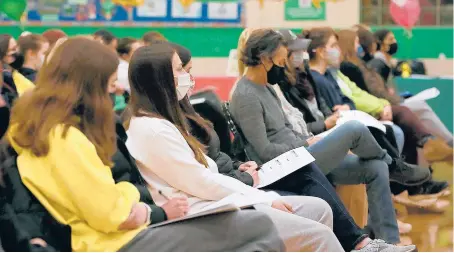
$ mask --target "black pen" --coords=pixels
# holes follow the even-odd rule
[[[256,171],[257,171],[261,170],[262,166],[258,166],[256,169]]]
[[[160,190],[157,192],[167,200],[170,200],[170,198],[165,195],[162,190]]]

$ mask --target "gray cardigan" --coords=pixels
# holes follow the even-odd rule
[[[237,86],[233,94],[230,106],[233,117],[246,138],[246,148],[249,158],[261,164],[266,162],[288,151],[299,147],[308,145],[304,136],[292,130],[292,126],[286,118],[282,109],[280,101],[275,92],[270,85],[261,85],[253,83],[245,77],[238,81]]]

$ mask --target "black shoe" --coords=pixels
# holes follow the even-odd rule
[[[428,195],[437,194],[448,188],[449,188],[449,183],[446,181],[437,181],[431,180],[424,183],[420,186],[416,186],[408,187],[408,192],[410,196],[415,195]]]
[[[392,165],[389,165],[389,177],[391,182],[395,182],[404,185],[408,186],[412,186],[419,185],[431,179],[431,175],[430,170],[426,168],[422,168],[416,165],[407,164],[400,159],[393,159]]]

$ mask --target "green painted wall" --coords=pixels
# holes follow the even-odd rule
[[[108,27],[107,29],[113,32],[119,37],[131,36],[139,38],[146,32],[152,30],[158,31],[164,34],[169,40],[184,45],[190,49],[195,57],[227,57],[230,49],[237,47],[237,40],[243,28],[191,28],[169,27],[152,28],[140,27]],[[443,28],[445,27],[429,28],[421,27],[413,29],[412,33],[413,37],[409,39],[403,28],[392,28],[400,44],[400,49],[397,55],[400,58],[438,58],[440,53],[444,53],[447,58],[453,58],[453,28]],[[83,34],[91,34],[101,27],[70,26],[66,27],[58,27],[70,35]],[[22,31],[18,26],[1,26],[0,33],[7,33],[17,37]],[[40,33],[47,29],[56,27],[41,26],[25,27],[25,29],[31,32]]]
[[[440,95],[436,98],[427,101],[427,102],[445,125],[453,133],[453,127],[454,113],[453,98],[453,94],[454,84],[453,79],[442,79],[438,78],[430,79],[416,79],[410,78],[406,79],[402,78],[396,78],[395,81],[400,91],[408,91],[414,94],[416,94],[428,88],[435,87],[440,90]]]

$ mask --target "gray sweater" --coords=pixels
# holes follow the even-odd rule
[[[290,150],[303,146],[308,146],[304,136],[292,130],[292,126],[285,116],[281,106],[280,101],[275,92],[270,85],[265,86],[253,83],[245,77],[238,81],[237,86],[233,94],[230,106],[233,118],[243,133],[246,139],[246,148],[249,158],[261,164],[273,159],[278,156]]]

